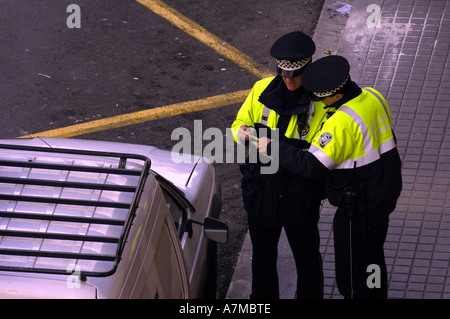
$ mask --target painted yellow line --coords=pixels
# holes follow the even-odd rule
[[[19,138],[48,137],[72,137],[104,130],[136,124],[152,120],[198,111],[206,110],[243,102],[250,92],[250,89],[225,94],[187,102],[173,104],[161,107],[125,114],[98,120],[83,123],[61,128],[23,136]]]
[[[135,0],[160,16],[164,18],[177,27],[211,48],[217,52],[258,77],[263,78],[275,75],[275,73],[255,61],[250,57],[246,55],[234,47],[208,31],[198,24],[186,17],[163,2],[159,0]]]
[[[19,138],[48,137],[72,137],[124,126],[136,124],[148,121],[177,115],[192,112],[215,108],[237,103],[243,102],[251,90],[243,90],[235,92],[211,97],[194,101],[180,103],[112,117],[79,124],[24,136]],[[275,73],[258,63],[248,56],[208,31],[198,24],[186,17],[163,2],[159,0],[135,0],[167,20],[174,25],[230,60],[258,77],[263,78],[275,75]]]

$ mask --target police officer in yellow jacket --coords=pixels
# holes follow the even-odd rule
[[[308,152],[301,152],[284,142],[271,142],[267,139],[262,139],[257,147],[262,152],[270,152],[275,147],[279,147],[280,166],[307,178],[311,178],[327,176],[327,195],[330,203],[338,207],[333,222],[336,276],[339,291],[346,298],[387,298],[387,273],[383,248],[388,228],[389,214],[394,210],[402,187],[401,162],[396,146],[395,138],[391,125],[391,114],[385,98],[373,88],[360,88],[356,83],[352,82],[349,74],[350,68],[348,61],[342,56],[330,56],[318,60],[308,66],[302,75],[302,82],[305,88],[309,90],[314,100],[320,100],[326,105],[328,110],[336,112],[324,124],[320,132],[316,135]]]
[[[264,165],[261,161],[249,162],[240,167],[243,176],[241,180],[244,206],[248,214],[249,231],[253,247],[252,264],[252,289],[251,298],[279,298],[277,264],[278,243],[282,227],[284,228],[295,259],[298,277],[297,288],[297,298],[323,299],[323,278],[322,263],[319,246],[318,220],[324,185],[320,180],[309,180],[281,168],[273,174],[262,174],[261,169]],[[310,62],[315,51],[315,45],[311,38],[300,31],[285,34],[273,44],[270,53],[277,61],[278,76],[263,79],[255,83],[254,87],[240,109],[231,127],[236,142],[245,143],[250,137],[249,130],[259,137],[266,134],[270,137],[276,129],[281,139],[296,149],[307,149],[314,135],[319,129],[326,115],[326,110],[312,103],[308,93],[301,85],[301,73]]]

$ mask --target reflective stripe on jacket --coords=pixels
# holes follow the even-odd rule
[[[237,133],[242,124],[253,127],[257,127],[259,123],[263,126],[275,129],[277,126],[280,115],[273,110],[270,109],[259,101],[260,96],[274,78],[275,77],[269,77],[256,82],[254,86],[238,112],[236,119],[233,123],[231,128],[235,141],[238,142],[237,137]],[[290,139],[295,139],[307,141],[309,144],[313,139],[315,134],[319,131],[322,124],[326,117],[326,111],[322,102],[317,102],[315,103],[311,103],[309,109],[306,113],[308,117],[307,119],[308,129],[301,132],[299,132],[298,125],[298,115],[294,114],[292,115],[288,126],[285,133],[285,136]]]
[[[263,224],[268,227],[277,227],[281,225],[294,225],[300,223],[309,223],[318,216],[320,204],[324,191],[324,179],[318,180],[307,180],[280,167],[276,172],[269,174],[262,174],[261,169],[265,164],[260,162],[258,157],[257,163],[250,160],[245,164],[239,166],[243,177],[241,181],[244,208],[248,214],[248,224],[256,223]],[[238,144],[237,133],[243,124],[256,128],[258,136],[266,134],[269,138],[272,131],[279,127],[280,134],[279,138],[297,149],[304,149],[308,147],[315,133],[319,131],[321,126],[327,115],[323,103],[310,104],[309,99],[296,103],[295,107],[284,109],[283,92],[276,89],[282,78],[271,77],[257,81],[236,115],[236,119],[232,124],[232,131],[235,140]],[[272,100],[266,105],[259,100],[267,101],[268,92],[281,94]],[[303,129],[299,133],[298,124],[299,116],[302,116],[302,122],[310,125],[300,125]],[[287,112],[279,115],[278,110]],[[249,152],[257,152],[252,147]],[[305,111],[309,117],[305,119]],[[264,129],[259,133],[260,128]],[[272,106],[268,105],[273,102]]]
[[[325,122],[320,133],[316,135],[309,150],[320,162],[330,170],[335,169],[350,169],[367,165],[374,162],[379,159],[382,154],[394,149],[396,145],[391,127],[391,115],[386,101],[379,92],[372,88],[364,88],[360,95],[341,106],[336,113]]]

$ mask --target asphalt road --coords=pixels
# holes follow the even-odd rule
[[[192,101],[248,89],[261,77],[196,39],[137,1],[129,0],[47,0],[31,1],[1,0],[0,6],[0,105],[2,112],[0,138],[13,138],[124,114]],[[264,69],[274,70],[275,64],[269,53],[270,47],[278,37],[290,31],[299,30],[312,35],[323,5],[323,0],[240,1],[236,0],[166,0],[166,4],[219,38],[223,45],[230,45],[252,59]],[[230,127],[240,106],[241,102],[207,110],[191,112],[130,125],[73,136],[79,138],[153,145],[170,150],[180,140],[171,140],[171,134],[178,127],[194,130],[194,120],[201,120],[202,130],[218,127],[225,137],[226,128]],[[221,218],[228,223],[232,236],[228,244],[219,246],[218,297],[224,299],[247,228],[245,213],[242,206],[238,163],[216,163],[222,185],[224,205]],[[66,21],[75,22],[67,8],[72,3],[80,7],[80,27],[69,28]],[[204,146],[210,141],[202,141]]]

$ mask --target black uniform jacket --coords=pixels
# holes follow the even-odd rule
[[[284,225],[291,225],[317,219],[320,204],[324,191],[324,180],[318,179],[311,180],[296,174],[280,166],[276,174],[260,174],[262,162],[242,164],[240,168],[243,175],[241,182],[242,186],[244,206],[248,214],[248,223],[257,222],[269,226],[278,227]],[[261,94],[259,101],[280,115],[278,126],[280,139],[295,149],[309,148],[308,142],[286,138],[284,134],[292,114],[302,114],[308,110],[310,101],[307,91],[301,88],[294,92],[288,92],[282,80],[278,75]],[[255,128],[259,128],[262,124],[255,124]]]
[[[331,171],[327,168],[308,151],[300,151],[281,140],[279,144],[275,141],[268,144],[268,151],[269,155],[272,147],[279,147],[280,167],[309,179],[320,178],[318,179],[326,178],[326,195],[330,203],[335,206],[339,206],[342,201],[345,188],[357,184],[364,184],[360,191],[364,191],[365,199],[368,210],[374,212],[380,211],[391,213],[395,208],[397,200],[400,195],[402,187],[401,164],[401,160],[397,148],[392,149],[392,150],[381,155],[380,159],[368,165],[354,169],[335,169]],[[352,82],[352,88],[342,99],[328,108],[336,110],[342,105],[360,94],[361,90],[356,83]]]
[[[280,166],[287,170],[300,175],[306,178],[327,178],[326,189],[326,194],[330,203],[334,206],[339,206],[342,201],[345,187],[363,183],[362,189],[365,194],[367,209],[371,212],[384,212],[391,213],[395,208],[397,200],[400,195],[402,189],[401,160],[397,148],[395,148],[381,155],[380,159],[368,165],[354,169],[335,169],[330,171],[308,151],[299,152],[286,143],[280,141],[279,148]],[[274,144],[269,147],[276,147]]]

